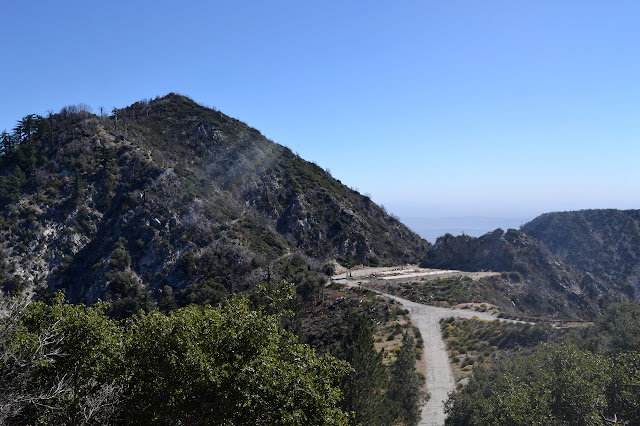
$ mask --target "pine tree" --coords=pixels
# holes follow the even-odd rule
[[[48,119],[44,117],[40,116],[36,116],[34,135],[34,141],[44,141],[49,140],[51,134],[51,125]]]
[[[413,425],[417,424],[421,417],[419,407],[423,395],[421,388],[424,382],[424,378],[418,373],[415,367],[416,353],[415,341],[411,333],[407,332],[403,336],[403,342],[401,350],[392,368],[391,374],[392,378],[389,393],[390,398],[395,401],[400,411],[400,417],[406,424]]]
[[[166,284],[162,289],[162,295],[158,303],[158,307],[160,311],[167,314],[173,310],[177,309],[177,304],[174,297],[172,288]]]
[[[29,177],[33,181],[35,181],[35,175],[37,163],[36,155],[36,151],[34,147],[30,146],[31,147],[28,147],[26,156],[27,158],[27,173]]]
[[[108,197],[113,188],[114,180],[114,155],[113,150],[109,148],[105,145],[102,145],[100,152],[99,162],[102,167],[105,185],[105,192]]]
[[[20,198],[22,187],[26,182],[26,176],[19,166],[15,166],[13,173],[10,175],[6,184],[6,196],[10,202],[17,202]]]
[[[385,425],[392,424],[395,417],[393,411],[392,405],[383,392],[388,383],[388,372],[382,361],[382,352],[375,351],[373,333],[369,318],[362,314],[349,314],[346,319],[348,326],[347,332],[342,341],[337,355],[348,362],[353,370],[343,380],[341,387],[344,393],[342,408],[346,411],[351,411],[355,412],[354,424],[373,425]]]
[[[13,152],[14,148],[14,139],[11,134],[9,134],[5,129],[0,136],[0,144],[1,142],[0,148],[4,156],[8,156],[9,155]]]
[[[32,139],[32,135],[36,127],[37,120],[37,116],[34,114],[30,114],[20,119],[19,124],[22,128],[23,133],[25,137],[26,142],[31,146]]]
[[[114,117],[114,120],[115,126],[114,126],[117,130],[118,122],[118,116],[119,110],[115,107],[114,106],[111,112],[113,117]]]

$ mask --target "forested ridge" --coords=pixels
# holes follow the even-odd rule
[[[326,171],[262,136],[258,131],[211,108],[204,107],[183,96],[173,94],[96,115],[83,105],[67,107],[46,117],[30,115],[20,120],[13,132],[3,132],[0,156],[0,236],[4,237],[0,255],[0,280],[5,291],[28,289],[66,290],[67,298],[91,304],[99,299],[117,301],[127,314],[158,301],[164,290],[189,292],[194,284],[213,296],[245,291],[266,279],[281,280],[281,271],[294,255],[301,256],[311,269],[321,273],[335,259],[345,265],[364,263],[375,265],[417,261],[429,245],[367,197],[343,185]],[[302,298],[315,299],[321,291],[316,282],[296,288]]]

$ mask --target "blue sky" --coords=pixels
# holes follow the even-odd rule
[[[43,114],[69,104],[86,103],[95,108],[123,107],[139,100],[177,91],[249,124],[273,140],[327,169],[344,183],[358,189],[400,216],[533,216],[548,211],[588,208],[640,208],[640,25],[640,2],[636,1],[356,1],[162,1],[25,1],[2,5],[0,87],[0,129],[11,129],[16,120],[29,113]]]

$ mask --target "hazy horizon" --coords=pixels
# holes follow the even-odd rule
[[[474,237],[479,237],[487,233],[499,228],[506,230],[510,228],[518,229],[527,222],[534,218],[532,217],[500,217],[478,216],[465,216],[427,217],[404,217],[400,216],[400,220],[413,231],[431,243],[435,243],[437,238],[449,233],[453,235],[466,235]]]
[[[592,201],[580,201],[582,202],[514,206],[495,204],[480,204],[476,205],[460,203],[452,205],[434,204],[381,203],[387,211],[395,215],[413,231],[433,244],[437,238],[447,233],[454,235],[460,235],[464,234],[474,237],[479,237],[498,228],[505,230],[511,228],[518,229],[523,225],[541,215],[547,213],[599,209],[609,209],[626,210],[639,208],[633,204],[621,201],[606,202]]]

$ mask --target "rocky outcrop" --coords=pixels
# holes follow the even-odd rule
[[[458,237],[448,234],[438,238],[433,247],[428,251],[427,255],[421,264],[422,267],[441,269],[455,269],[467,271],[515,271],[516,260],[514,242],[505,239],[503,230],[498,229],[479,238],[463,235]],[[528,245],[524,238],[518,238],[517,245]]]
[[[503,273],[502,279],[509,284],[506,289],[512,300],[519,298],[523,303],[537,305],[538,310],[550,310],[550,305],[569,313],[596,313],[609,303],[629,299],[640,300],[640,210],[583,210],[583,211],[552,213],[542,215],[521,227],[520,231],[510,229],[506,233],[498,229],[479,238],[447,235],[439,237],[422,262],[422,267],[457,269],[468,271],[494,271]]]

